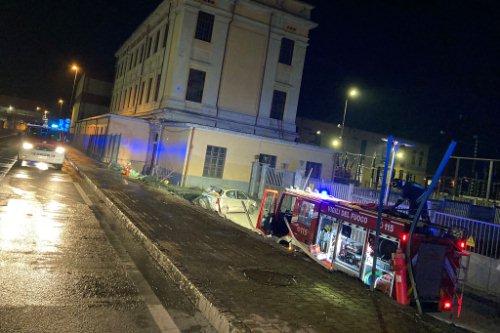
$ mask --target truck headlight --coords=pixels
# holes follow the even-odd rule
[[[61,154],[65,152],[65,148],[61,147],[57,147],[55,151],[57,153]]]
[[[23,145],[23,149],[24,149],[28,150],[33,148],[33,144],[32,144],[28,142],[24,142]]]

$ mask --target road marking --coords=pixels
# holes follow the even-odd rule
[[[88,206],[92,206],[93,204],[92,202],[83,190],[81,186],[77,183],[72,183],[76,186],[75,187],[84,201]]]
[[[162,333],[181,333],[168,311],[162,304],[141,272],[121,242],[118,235],[113,231],[111,229],[105,217],[101,224],[104,229],[108,239],[114,248],[129,278],[131,279],[138,290],[140,295],[144,296],[144,301],[154,321]]]

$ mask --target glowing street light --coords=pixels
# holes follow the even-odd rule
[[[332,146],[335,148],[337,148],[341,145],[341,141],[338,139],[334,139],[332,142]]]
[[[75,89],[76,82],[78,71],[81,69],[75,64],[73,64],[71,68],[75,73],[73,85],[72,91],[70,99],[70,104],[69,102],[70,111],[72,105],[73,97]]]
[[[61,118],[62,112],[62,107],[64,103],[64,100],[60,98],[58,101],[59,107],[59,118]]]
[[[359,91],[355,88],[353,88],[349,90],[347,95],[346,97],[342,123],[341,128],[339,139],[342,140],[345,123],[346,116],[348,103],[349,98],[353,98],[359,95]]]

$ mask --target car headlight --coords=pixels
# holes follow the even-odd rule
[[[65,152],[65,148],[61,147],[57,147],[55,151],[57,153],[61,154]]]
[[[24,142],[23,145],[23,149],[27,149],[28,150],[33,148],[33,144],[32,144],[28,142]]]

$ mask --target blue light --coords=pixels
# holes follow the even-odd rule
[[[51,124],[51,128],[57,128],[60,127],[56,124]]]
[[[321,196],[326,197],[329,195],[328,191],[326,189],[322,189],[320,192]]]

